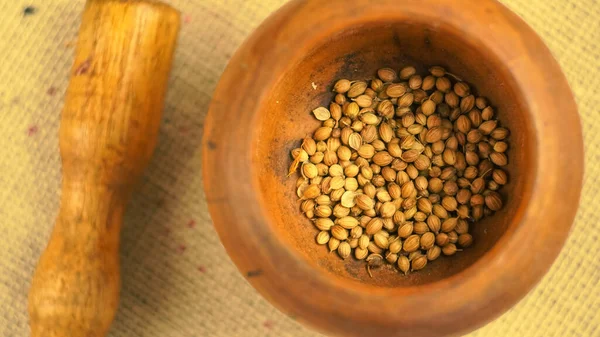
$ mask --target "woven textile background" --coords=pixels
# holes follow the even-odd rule
[[[243,279],[225,253],[213,228],[202,190],[200,145],[203,123],[212,92],[229,58],[244,39],[266,16],[283,4],[283,0],[170,0],[181,11],[183,21],[162,124],[159,146],[126,213],[121,255],[123,280],[121,305],[110,336],[197,337],[319,336],[280,313],[257,294]],[[28,336],[26,301],[29,284],[36,262],[48,239],[57,212],[61,174],[57,135],[59,118],[70,69],[83,0],[0,0],[0,337]],[[566,73],[578,102],[584,130],[586,157],[586,174],[581,206],[571,235],[560,257],[538,287],[510,311],[491,324],[469,335],[473,337],[553,337],[600,336],[600,188],[600,3],[596,0],[503,0],[506,4],[525,19],[546,41]]]

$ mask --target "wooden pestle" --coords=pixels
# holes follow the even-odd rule
[[[29,309],[32,337],[105,337],[117,309],[120,283],[118,251],[123,212],[133,187],[149,161],[155,147],[173,53],[179,28],[179,13],[169,6],[151,1],[135,0],[88,0],[84,11],[71,79],[67,91],[60,127],[60,146],[63,168],[62,194],[59,213],[48,245],[41,257],[34,275],[29,296]]]

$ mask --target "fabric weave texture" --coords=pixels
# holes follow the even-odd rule
[[[122,276],[121,304],[109,337],[198,337],[321,336],[282,314],[256,293],[238,272],[220,244],[207,210],[201,177],[201,141],[203,122],[216,84],[230,57],[245,38],[263,19],[285,2],[281,0],[168,0],[182,12],[182,26],[161,127],[158,148],[125,214],[121,248]],[[36,261],[47,243],[58,209],[61,174],[58,146],[58,126],[84,0],[0,0],[0,337],[28,337],[27,294]],[[579,211],[565,247],[550,271],[535,289],[511,310],[490,324],[468,335],[472,337],[599,337],[600,331],[600,122],[600,2],[593,0],[502,0],[505,4],[528,22],[546,42],[564,70],[575,94],[583,126],[586,156],[585,182]]]

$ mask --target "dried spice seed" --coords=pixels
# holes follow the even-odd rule
[[[476,104],[477,108],[482,110],[489,106],[486,98],[484,97],[478,97],[476,100]]]
[[[444,97],[444,100],[447,105],[452,108],[456,108],[458,107],[460,102],[460,98],[453,92],[448,92],[450,93],[446,93]]]
[[[363,94],[365,91],[367,87],[367,83],[363,81],[354,81],[356,82],[352,83],[347,93],[346,92],[347,97],[352,98],[358,97],[358,96]]]
[[[400,97],[406,93],[406,88],[404,85],[397,83],[388,86],[386,90],[386,93],[389,97],[396,98]]]
[[[379,93],[383,88],[384,84],[382,80],[378,79],[374,79],[371,81],[370,88],[377,93]]]
[[[373,235],[378,232],[383,228],[383,221],[379,218],[374,218],[367,224],[366,231],[367,235]]]
[[[349,257],[352,251],[352,249],[349,243],[344,241],[340,243],[338,249],[337,249],[339,256],[343,259],[345,259]]]
[[[421,89],[425,91],[429,91],[433,89],[435,86],[436,78],[433,76],[429,75],[424,78],[421,87]]]
[[[344,228],[345,229],[352,229],[357,228],[358,224],[359,226],[359,221],[354,217],[348,216],[346,216],[338,219],[334,222],[338,225]]]
[[[485,204],[487,207],[493,211],[497,211],[501,209],[503,204],[502,205],[502,200],[500,196],[497,192],[489,192],[485,198]]]
[[[366,94],[363,94],[352,100],[355,102],[356,102],[359,107],[364,108],[368,108],[373,104],[373,100],[372,97]]]
[[[374,163],[380,166],[386,166],[390,164],[393,160],[393,157],[386,151],[380,151],[375,154],[372,158],[373,163]]]
[[[413,104],[414,100],[414,94],[410,92],[408,92],[401,96],[397,103],[398,106],[401,107],[409,107]]]
[[[420,240],[421,248],[421,249],[426,250],[427,250],[433,247],[435,243],[435,234],[431,232],[427,232],[422,235]]]
[[[427,250],[426,256],[429,261],[433,261],[437,259],[441,254],[441,249],[439,246],[435,245],[434,246]]]
[[[321,218],[319,219],[318,219],[314,222],[316,227],[320,230],[323,231],[328,231],[334,226],[334,222],[331,219],[327,218]]]
[[[374,156],[376,152],[374,147],[372,145],[368,144],[363,144],[365,145],[360,146],[357,152],[359,156],[366,159],[370,159]]]
[[[405,274],[407,274],[410,269],[410,263],[409,258],[403,255],[401,255],[398,257],[397,264],[398,268]]]
[[[336,251],[339,246],[340,242],[341,241],[337,239],[332,237],[329,241],[328,244],[329,251],[331,252]]]
[[[320,141],[327,140],[330,136],[331,134],[333,129],[330,127],[321,127],[317,129],[314,134],[313,137],[315,141]]]
[[[419,256],[417,257],[411,261],[411,270],[414,271],[423,269],[427,264],[428,259],[427,258],[426,256]]]
[[[314,213],[317,217],[323,218],[327,218],[331,216],[332,215],[332,211],[331,207],[324,205],[320,205],[315,208]]]
[[[470,90],[469,85],[463,82],[457,82],[454,86],[454,91],[457,95],[461,97],[465,97],[469,95],[470,94]]]
[[[386,261],[390,264],[392,264],[392,265],[396,263],[398,259],[398,255],[390,252],[388,250],[388,252],[385,257]]]
[[[460,100],[460,109],[461,113],[465,113],[471,111],[473,108],[475,104],[475,99],[473,95],[468,95],[470,96],[465,97]]]
[[[449,91],[451,87],[451,82],[449,78],[445,77],[439,77],[436,81],[436,87],[438,91],[445,93]]]
[[[355,256],[357,260],[363,260],[368,256],[369,252],[366,248],[358,247],[357,247],[354,252]]]
[[[476,110],[477,109],[472,109],[468,114],[468,116],[470,119],[473,126],[474,127],[479,127],[482,122],[482,117],[480,111]]]
[[[418,150],[409,150],[402,153],[401,158],[404,161],[408,163],[411,163],[415,161],[419,158],[420,154]]]
[[[331,116],[331,114],[329,110],[327,108],[323,107],[320,107],[312,111],[314,115],[317,120],[324,121],[328,120]]]
[[[439,66],[434,66],[429,69],[429,70],[432,75],[436,77],[440,77],[445,76],[446,72],[444,68]]]
[[[504,153],[508,149],[508,145],[506,142],[500,141],[498,142],[497,142],[493,145],[493,149],[495,152]]]
[[[436,234],[440,232],[441,228],[441,222],[440,218],[436,215],[434,214],[432,214],[428,216],[427,220],[427,224],[429,228],[430,231]]]
[[[345,79],[341,79],[337,81],[334,86],[334,91],[338,93],[343,94],[347,92],[350,88],[351,87],[351,83],[349,80]]]
[[[403,245],[403,250],[408,253],[413,252],[419,249],[420,243],[420,236],[418,235],[410,235],[406,240]]]
[[[490,155],[490,159],[495,165],[500,166],[500,167],[505,166],[508,164],[508,160],[505,154],[503,153],[495,152]]]
[[[490,133],[491,138],[495,139],[496,140],[503,140],[507,137],[509,133],[508,129],[504,128],[497,128]]]
[[[409,87],[413,90],[416,90],[420,88],[423,82],[423,80],[421,76],[415,74],[410,77],[408,83],[409,83]],[[415,101],[419,102],[420,101],[415,99]]]
[[[398,229],[398,236],[401,238],[407,238],[411,235],[413,234],[413,224],[411,223],[407,223],[403,225]]]
[[[384,231],[380,231],[373,236],[373,241],[379,248],[384,249],[384,250],[388,248],[389,244],[387,237],[384,237],[386,236],[381,233]]]
[[[443,247],[447,245],[450,241],[449,237],[447,233],[441,233],[436,235],[436,245]]]
[[[381,253],[374,253],[370,255],[366,258],[367,264],[367,271],[371,278],[372,276],[373,278],[372,274],[371,269],[380,268],[383,264],[383,257],[379,254]]]
[[[322,245],[324,245],[328,243],[330,239],[330,235],[328,231],[320,231],[316,238],[317,244]]]
[[[457,243],[462,247],[468,247],[472,244],[473,240],[472,236],[470,234],[466,233],[459,235]]]
[[[412,76],[416,74],[416,69],[413,67],[411,65],[400,70],[399,74],[400,78],[404,80],[408,79]]]
[[[419,235],[423,235],[425,233],[429,231],[429,229],[428,225],[420,220],[427,220],[425,219],[416,219],[421,217],[418,216],[419,212],[417,212],[413,217],[417,222],[414,223],[414,233]]]
[[[504,185],[508,182],[507,173],[500,169],[494,169],[492,175],[493,181],[500,185]]]
[[[397,75],[395,71],[393,69],[389,68],[382,68],[377,71],[377,73],[378,77],[384,82],[392,82],[396,80],[397,79]]]
[[[331,235],[335,238],[341,241],[343,241],[347,239],[348,237],[348,231],[339,225],[334,225],[331,229]]]
[[[458,238],[458,234],[454,231],[453,231],[449,233],[448,234],[448,238],[450,243],[457,243]]]
[[[453,243],[448,243],[450,244],[445,245],[442,249],[443,254],[449,256],[453,255],[457,252],[457,248],[456,247]]]
[[[446,233],[448,233],[454,230],[457,224],[457,218],[449,218],[442,222],[441,230]]]
[[[435,112],[437,104],[430,98],[430,99],[423,101],[423,103],[421,105],[421,110],[424,115],[429,116],[430,116]]]

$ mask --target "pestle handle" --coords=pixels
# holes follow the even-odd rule
[[[133,186],[150,160],[156,143],[167,84],[179,27],[179,13],[169,6],[148,0],[88,0],[83,15],[74,63],[62,113],[59,138],[63,175],[60,209],[48,246],[42,254],[33,278],[29,296],[29,311],[32,337],[102,337],[106,335],[117,310],[120,284],[119,263],[119,241],[124,208],[130,197]]]

